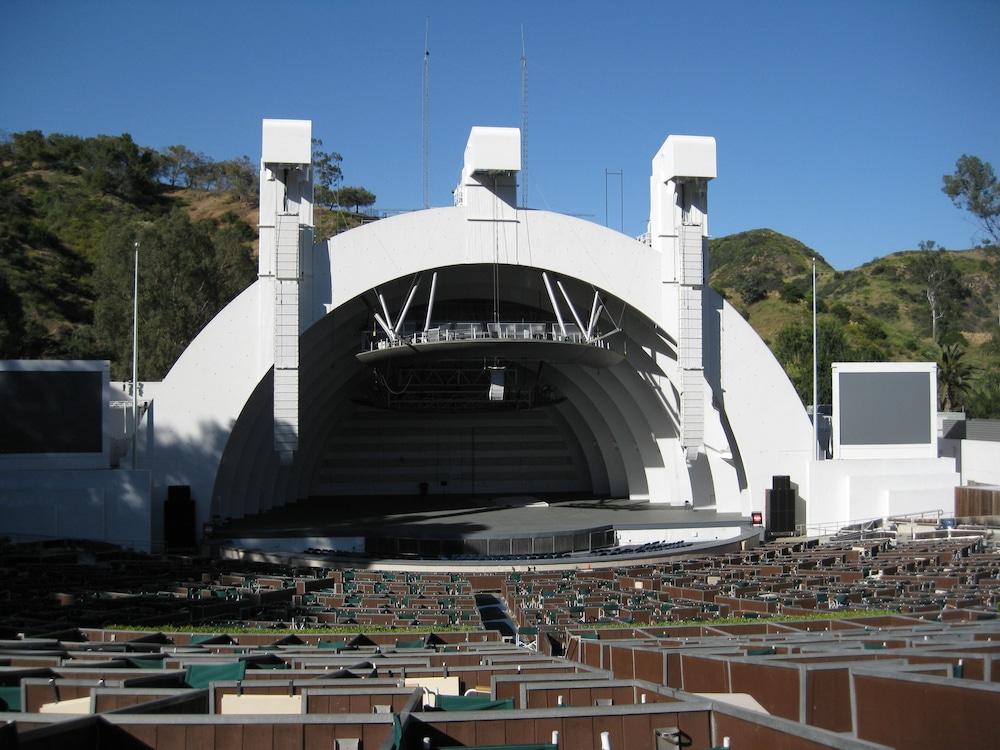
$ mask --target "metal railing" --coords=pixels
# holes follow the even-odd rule
[[[815,524],[796,524],[795,529],[798,536],[815,536],[820,537],[831,536],[843,530],[851,530],[863,533],[867,531],[875,531],[891,522],[917,523],[918,519],[926,523],[940,524],[940,520],[944,513],[940,508],[888,516],[880,516],[836,522],[830,522]]]
[[[455,323],[422,331],[399,334],[393,339],[386,337],[368,343],[366,350],[371,351],[427,343],[500,340],[509,341],[545,341],[584,344],[603,349],[610,349],[610,343],[598,334],[588,337],[574,325],[566,324],[564,334],[558,324],[530,322],[501,322],[499,323]]]

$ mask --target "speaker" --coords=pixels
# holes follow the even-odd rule
[[[191,489],[189,485],[170,485],[167,489],[167,501],[181,501],[186,502],[191,500]]]
[[[766,494],[767,520],[767,530],[776,533],[793,533],[795,529],[795,491],[791,489],[767,489]]]
[[[164,507],[164,535],[167,548],[191,548],[196,546],[195,521],[195,504],[191,496],[190,485],[172,485],[167,488],[167,497]]]

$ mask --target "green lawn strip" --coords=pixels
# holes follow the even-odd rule
[[[701,619],[665,620],[641,624],[637,623],[609,622],[581,623],[579,627],[589,630],[612,629],[637,629],[699,625],[755,624],[767,622],[780,622],[843,619],[900,615],[909,616],[894,610],[877,609],[873,610],[834,610],[802,615],[775,615],[767,617],[742,617],[734,616],[711,619]]]
[[[344,625],[299,629],[251,627],[220,623],[201,625],[164,625],[159,629],[165,632],[189,633],[268,634],[278,635],[295,634],[376,633],[489,632],[481,629],[472,629],[459,626],[409,626],[399,627],[380,625],[365,626],[359,625]],[[834,610],[802,615],[776,615],[769,617],[730,617],[710,619],[692,619],[659,621],[646,624],[626,623],[581,623],[579,627],[590,630],[631,628],[639,630],[647,628],[699,625],[754,624],[773,622],[845,619],[901,615],[898,611],[885,609],[865,610]],[[149,631],[155,629],[148,626],[132,626],[125,624],[110,624],[101,628],[106,630]]]

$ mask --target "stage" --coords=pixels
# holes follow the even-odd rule
[[[738,514],[622,499],[587,500],[560,498],[516,497],[494,498],[470,497],[360,497],[316,497],[259,515],[231,521],[213,530],[212,540],[229,548],[293,554],[319,550],[321,554],[429,560],[603,555],[623,546],[647,549],[733,540],[752,530],[747,520]]]

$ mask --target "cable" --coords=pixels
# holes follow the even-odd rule
[[[407,382],[400,391],[396,391],[391,388],[381,373],[376,369],[372,370],[378,378],[387,392],[388,391],[391,395],[399,396],[405,394],[411,383],[414,376],[412,370]]]
[[[497,217],[496,213],[498,197],[497,192],[497,176],[493,174],[493,200],[492,204],[494,245],[493,250],[493,290],[494,312],[494,324],[499,325],[499,236]]]

